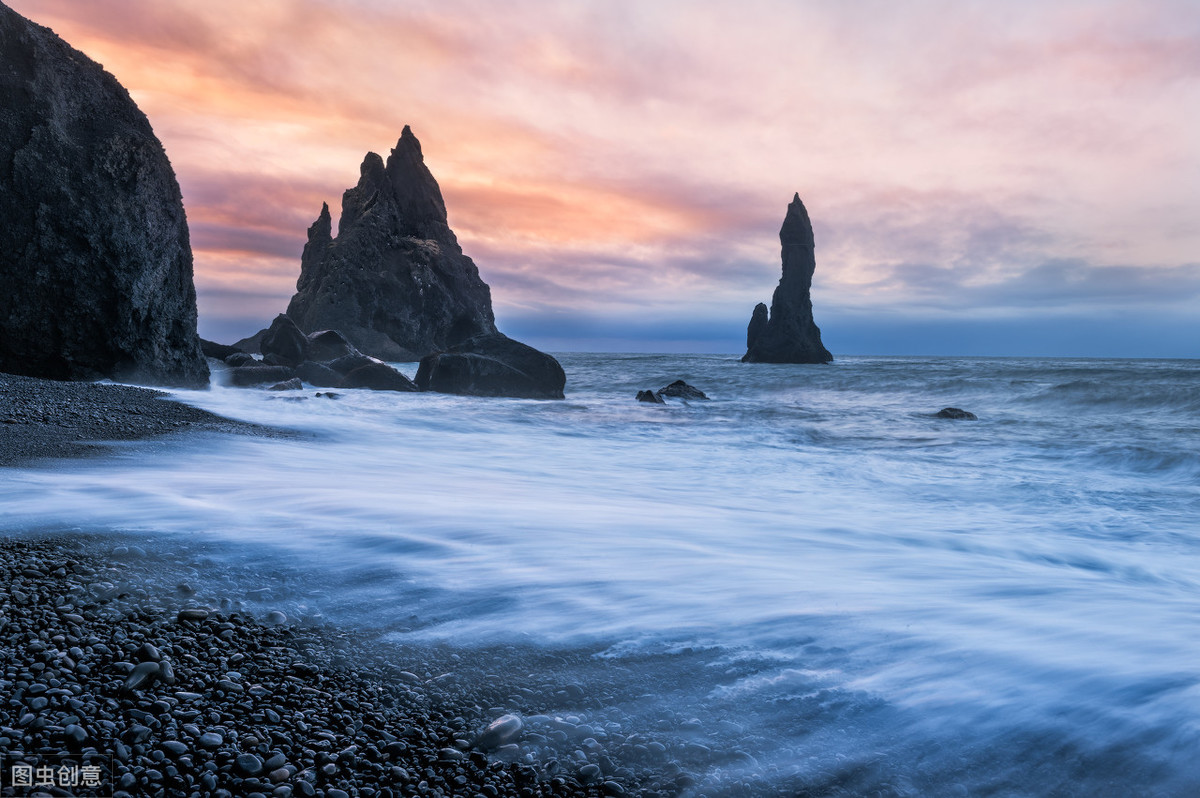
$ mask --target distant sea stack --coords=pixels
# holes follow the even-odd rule
[[[782,276],[773,296],[769,314],[765,304],[759,303],[754,309],[747,331],[747,351],[742,362],[783,363],[828,363],[834,359],[821,342],[820,331],[813,319],[810,291],[815,267],[815,244],[810,218],[797,193],[789,206],[779,235],[782,247]]]
[[[200,348],[191,250],[180,190],[169,162],[148,121],[116,79],[48,29],[34,24],[0,3],[0,220],[0,371],[28,376],[72,380],[106,378],[150,384],[200,387],[208,384],[208,368]]]
[[[448,223],[445,205],[438,184],[423,161],[421,145],[407,125],[386,162],[377,154],[369,151],[361,165],[358,185],[344,192],[337,236],[331,236],[331,217],[327,204],[309,230],[296,292],[286,312],[304,332],[335,328],[363,353],[390,361],[412,361],[479,335],[496,332],[490,292],[472,260],[464,255]]]

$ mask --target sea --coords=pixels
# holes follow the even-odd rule
[[[104,457],[7,470],[0,476],[0,525],[6,533],[56,528],[220,542],[232,555],[259,562],[307,562],[329,597],[308,609],[333,623],[369,627],[407,644],[580,646],[619,669],[659,656],[661,691],[639,687],[639,706],[659,700],[712,750],[737,753],[697,776],[682,794],[718,796],[751,783],[762,795],[1179,796],[1200,794],[1200,361],[846,356],[829,365],[742,364],[734,355],[560,354],[568,378],[565,401],[544,401],[342,390],[337,398],[223,387],[173,393],[176,399],[231,418],[297,431],[283,438],[209,434],[114,448]],[[710,399],[639,404],[633,395],[680,378]],[[679,652],[706,652],[704,666],[669,668]],[[977,420],[938,419],[943,407],[968,409]]]

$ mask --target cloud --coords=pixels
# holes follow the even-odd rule
[[[447,0],[436,4],[374,0],[214,0],[199,4],[173,0],[12,0],[16,10],[50,26],[115,73],[150,117],[179,174],[196,247],[197,284],[262,298],[289,293],[307,230],[324,200],[335,213],[365,151],[387,151],[405,123],[413,125],[447,200],[451,223],[506,313],[547,313],[565,304],[620,323],[627,313],[660,313],[669,302],[720,325],[771,294],[779,272],[777,231],[787,200],[799,190],[814,220],[818,244],[817,311],[920,309],[932,313],[1089,313],[1125,300],[1146,306],[1194,297],[1200,204],[1200,23],[1188,0],[1086,0],[941,3],[929,0],[832,4],[753,0],[738,4],[688,0],[585,2]],[[222,312],[232,298],[201,299],[201,314]]]

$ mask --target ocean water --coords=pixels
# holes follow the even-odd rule
[[[739,755],[699,775],[689,794],[717,796],[748,782],[767,795],[1200,795],[1200,361],[845,357],[828,366],[746,365],[729,356],[566,354],[567,399],[557,402],[343,391],[337,400],[219,387],[175,396],[226,416],[301,431],[291,439],[207,436],[152,446],[115,448],[112,457],[0,473],[0,523],[8,531],[59,526],[226,541],[245,557],[307,560],[330,588],[314,611],[340,622],[382,629],[397,640],[598,647],[616,667],[677,651],[709,651],[704,673],[674,672],[666,709],[700,722],[705,746]],[[634,393],[679,379],[703,389],[712,400],[654,406],[634,402]],[[931,417],[945,405],[971,410],[979,421],[949,421]]]

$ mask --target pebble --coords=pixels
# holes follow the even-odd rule
[[[201,608],[190,608],[181,610],[177,613],[177,620],[182,621],[203,621],[207,619],[209,615],[209,611]]]
[[[171,755],[177,757],[181,756],[188,753],[189,749],[187,745],[181,742],[173,740],[166,740],[160,746]]]
[[[160,667],[157,662],[142,662],[136,666],[126,679],[123,686],[126,691],[133,691],[149,685],[155,676],[159,673]]]
[[[520,734],[525,724],[518,715],[506,714],[492,722],[480,732],[475,741],[476,746],[485,750],[491,750],[514,741]]]
[[[257,620],[243,609],[234,582],[222,581],[223,565],[203,565],[205,583],[197,592],[176,590],[180,576],[156,580],[149,575],[167,568],[168,554],[129,555],[121,563],[90,568],[86,578],[61,556],[76,544],[55,545],[55,560],[28,555],[29,542],[0,542],[0,630],[14,645],[0,646],[0,757],[16,751],[97,751],[112,756],[114,768],[105,794],[293,797],[628,795],[634,771],[596,765],[594,760],[556,769],[555,758],[570,763],[570,750],[609,749],[607,755],[620,756],[613,737],[595,736],[608,718],[574,703],[570,728],[573,742],[559,748],[544,735],[529,733],[533,718],[515,710],[563,711],[553,696],[569,678],[525,685],[486,676],[474,657],[420,650],[405,653],[404,670],[378,662],[353,634],[316,626],[295,627],[281,609]],[[175,604],[194,594],[225,610]],[[271,583],[273,595],[296,597]],[[67,627],[66,615],[88,619]]]
[[[263,761],[258,756],[248,753],[244,753],[237,756],[235,760],[235,764],[239,771],[247,775],[254,776],[263,771]]]

